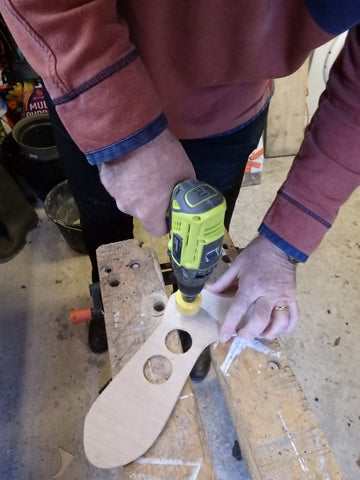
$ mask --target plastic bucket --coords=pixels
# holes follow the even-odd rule
[[[48,114],[39,114],[23,118],[15,124],[12,133],[12,137],[22,154],[14,156],[15,165],[14,166],[39,196],[43,200],[52,187],[65,179],[65,175],[60,163],[50,118]]]
[[[31,158],[40,162],[43,161],[53,160],[58,158],[58,154],[55,142],[50,118],[48,114],[39,114],[20,119],[15,125],[12,132],[15,140],[24,152]]]
[[[45,211],[49,219],[55,223],[69,246],[78,253],[86,254],[87,252],[83,239],[82,230],[80,222],[80,216],[78,208],[68,186],[67,179],[53,188],[46,196],[44,204]]]

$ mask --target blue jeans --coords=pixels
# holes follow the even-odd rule
[[[218,189],[226,197],[227,207],[225,218],[225,227],[229,229],[230,222],[241,185],[247,161],[250,154],[257,147],[265,126],[268,109],[267,107],[256,119],[245,127],[233,133],[218,136],[189,140],[180,140],[188,156],[193,164],[197,178],[206,182]]]
[[[84,154],[80,151],[67,132],[57,114],[46,91],[45,94],[53,126],[54,134],[59,153],[60,161],[64,169],[71,190],[79,209],[84,240],[93,268],[92,282],[98,281],[98,271],[96,259],[96,249],[101,245],[133,238],[133,224],[132,217],[119,211],[114,200],[107,192],[99,180],[98,167],[89,165]],[[257,146],[265,125],[267,109],[251,123],[244,128],[230,134],[193,140],[180,140],[186,152],[193,164],[198,179],[205,181],[218,189],[225,196],[227,203],[227,211],[225,217],[225,227],[229,228],[231,218],[241,185],[248,156]]]

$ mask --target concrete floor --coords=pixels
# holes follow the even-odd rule
[[[70,326],[69,310],[90,306],[88,287],[90,268],[87,257],[73,252],[60,235],[56,227],[45,217],[43,209],[39,208],[40,224],[28,236],[27,245],[13,260],[0,266],[1,329],[0,344],[0,413],[2,432],[0,439],[0,480],[97,479],[119,479],[117,471],[104,471],[93,468],[86,460],[82,445],[83,422],[88,409],[108,375],[107,355],[93,355],[87,347],[87,325]],[[359,458],[360,454],[360,378],[358,371],[360,364],[360,326],[358,316],[360,309],[360,280],[358,275],[360,262],[360,222],[357,217],[360,207],[360,192],[353,195],[319,249],[306,264],[298,267],[298,290],[302,321],[293,336],[281,339],[299,380],[344,472],[345,478],[352,480],[360,478]],[[213,453],[219,480],[249,479],[244,464],[232,456],[235,438],[213,371],[205,381],[195,387]],[[230,232],[235,244],[243,246],[255,235],[257,227],[290,165],[291,158],[266,159],[261,185],[244,188],[239,198]],[[61,476],[57,475],[62,464],[66,467]]]

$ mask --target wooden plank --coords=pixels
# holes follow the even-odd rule
[[[267,343],[265,352],[255,350],[253,341],[248,347],[236,338],[230,347],[219,344],[212,351],[212,356],[240,444],[243,457],[253,480],[274,479],[344,479],[328,443],[315,418],[296,378],[278,342]]]
[[[275,89],[273,97],[270,103],[265,133],[265,157],[273,157],[294,155],[298,152],[304,136],[305,112],[306,101],[307,81],[309,65],[308,58],[301,67],[296,72],[289,76],[275,80]]]
[[[219,343],[211,346],[211,356],[239,441],[245,462],[253,480],[291,480],[296,479],[337,480],[344,479],[339,466],[294,374],[284,351],[278,341],[268,342],[247,342],[236,338],[226,346]],[[238,253],[229,236],[225,237],[226,252],[225,261],[220,262],[214,275],[214,279],[219,277]]]
[[[100,247],[97,252],[101,287],[108,338],[110,360],[113,376],[121,369],[150,335],[160,322],[167,299],[160,269],[154,252],[142,245],[136,239]],[[180,479],[193,478],[206,480],[216,478],[213,468],[197,405],[189,381],[187,381],[171,417],[157,441],[143,457],[123,468],[123,479],[164,478]],[[173,349],[179,348],[178,338],[173,337]]]

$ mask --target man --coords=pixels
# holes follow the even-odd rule
[[[194,175],[215,185],[227,177],[221,188],[230,201],[229,223],[233,199],[238,192],[249,142],[238,163],[231,152],[241,144],[243,132],[257,136],[264,122],[272,90],[272,79],[290,74],[298,68],[313,49],[349,28],[344,51],[332,69],[328,85],[289,175],[259,229],[259,236],[247,246],[225,275],[209,289],[219,293],[238,279],[238,290],[220,333],[221,341],[227,341],[236,329],[242,337],[270,339],[292,330],[298,319],[295,291],[295,262],[305,262],[318,245],[335,218],[339,207],[360,183],[360,26],[360,4],[351,1],[281,0],[274,2],[239,0],[172,0],[107,0],[52,2],[41,0],[0,0],[1,12],[26,58],[43,79],[61,121],[90,164],[98,166],[102,183],[114,199],[119,210],[140,220],[152,235],[159,236],[167,232],[165,215],[172,189],[177,182]],[[210,157],[213,150],[222,152]]]

